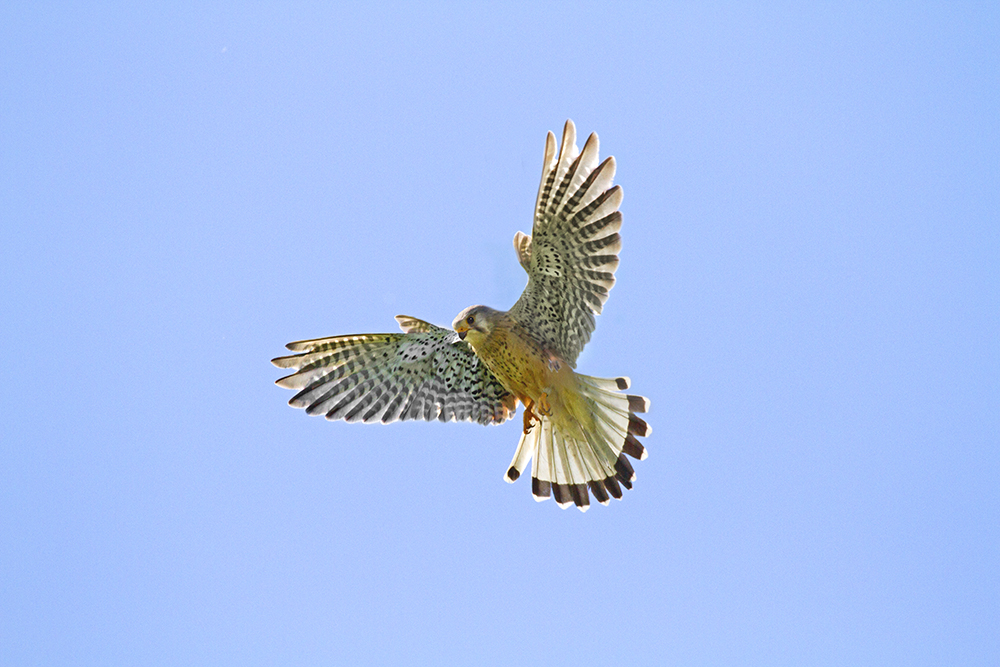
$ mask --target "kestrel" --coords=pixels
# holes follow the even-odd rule
[[[627,456],[642,461],[647,453],[637,439],[652,432],[644,420],[635,414],[648,411],[648,399],[627,393],[629,378],[601,379],[574,372],[578,355],[589,340],[615,279],[620,243],[622,187],[611,185],[616,168],[613,156],[598,164],[598,136],[592,133],[580,152],[573,122],[567,120],[557,156],[555,135],[548,133],[531,237],[518,231],[513,240],[519,262],[528,274],[528,284],[518,301],[506,312],[479,305],[462,310],[449,330],[408,316],[396,316],[403,333],[349,335],[293,342],[286,347],[296,354],[275,358],[272,364],[295,372],[276,381],[277,385],[299,391],[288,404],[333,420],[379,422],[414,419],[498,424],[513,416],[518,400],[524,405],[522,434],[504,480],[514,483],[532,460],[532,494],[538,502],[552,496],[562,509],[574,504],[582,511],[588,510],[590,492],[602,505],[622,496],[621,486],[630,489],[636,474]]]

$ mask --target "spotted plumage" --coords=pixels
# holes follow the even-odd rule
[[[295,373],[278,380],[279,386],[300,390],[288,403],[306,409],[307,414],[324,414],[327,419],[387,423],[398,420],[474,421],[482,424],[501,423],[516,409],[514,399],[480,361],[468,345],[460,343],[455,332],[406,316],[397,316],[404,334],[363,334],[293,342],[286,346],[299,354],[276,358],[272,363],[279,367],[295,369]]]
[[[487,424],[503,422],[512,415],[519,400],[524,406],[522,435],[504,479],[514,482],[532,460],[532,494],[538,501],[552,496],[561,507],[588,508],[590,493],[603,504],[622,496],[622,487],[631,488],[635,475],[628,457],[645,459],[646,451],[636,438],[647,436],[651,429],[637,414],[648,411],[648,399],[622,393],[630,386],[627,378],[600,379],[573,372],[580,352],[589,340],[615,279],[620,241],[622,188],[611,185],[616,167],[611,157],[598,164],[598,138],[592,133],[581,152],[576,145],[575,125],[567,120],[558,154],[554,134],[547,135],[542,174],[531,236],[518,231],[513,241],[518,260],[529,276],[524,293],[508,312],[477,305],[460,312],[451,331],[411,317],[397,316],[403,334],[368,334],[301,341],[287,345],[295,354],[274,359],[274,365],[295,371],[277,381],[280,386],[299,390],[289,403],[332,420],[390,422],[398,419],[463,420]]]
[[[621,214],[617,209],[623,199],[620,186],[610,187],[617,167],[612,156],[598,164],[598,138],[592,133],[581,153],[575,146],[575,125],[567,122],[558,159],[555,150],[555,137],[550,132],[547,138],[542,178],[535,210],[532,237],[520,234],[514,238],[519,257],[529,276],[529,282],[522,295],[510,311],[544,347],[554,351],[574,367],[578,355],[588,341],[595,327],[595,315],[600,313],[614,283],[621,241],[618,231],[622,222]]]

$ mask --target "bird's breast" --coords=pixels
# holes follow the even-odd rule
[[[560,375],[570,370],[567,365],[556,360],[531,338],[523,328],[516,326],[503,326],[497,325],[476,350],[478,355],[509,392],[523,400],[527,398],[534,401],[543,393],[548,393]]]

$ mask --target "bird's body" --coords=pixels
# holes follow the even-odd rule
[[[530,279],[521,297],[508,312],[477,305],[460,312],[451,331],[410,317],[396,316],[404,334],[368,334],[301,341],[287,346],[299,354],[273,359],[275,365],[296,370],[277,384],[300,390],[289,403],[334,420],[387,422],[402,419],[472,420],[485,424],[506,421],[519,400],[525,408],[521,438],[505,478],[513,483],[532,460],[532,492],[537,501],[552,496],[563,507],[588,508],[590,492],[603,504],[622,496],[621,485],[630,488],[635,475],[627,457],[645,459],[646,451],[636,438],[649,435],[649,426],[635,414],[649,410],[646,398],[622,393],[630,385],[627,378],[602,379],[575,373],[576,358],[591,334],[612,285],[618,263],[621,187],[610,187],[615,168],[613,157],[597,164],[597,136],[592,134],[581,151],[575,145],[575,126],[567,120],[558,157],[553,133],[548,134],[532,236],[518,232],[514,239],[515,250]]]
[[[480,306],[479,310],[491,325],[486,334],[473,329],[466,329],[465,339],[506,389],[525,404],[537,402],[542,394],[550,391],[555,382],[567,382],[567,372],[571,373],[569,366],[547,351],[533,339],[525,328],[506,312],[487,310]],[[466,310],[457,318],[456,329],[461,334],[464,328],[462,323],[468,316]]]
[[[572,399],[577,389],[575,375],[569,365],[554,353],[543,348],[518,321],[508,313],[477,306],[466,310],[456,318],[455,329],[461,334],[465,332],[465,339],[504,387],[525,406],[525,430],[529,428],[528,424],[540,416],[561,415],[569,412],[578,413],[577,405]],[[475,308],[490,325],[487,333],[467,328],[463,324]]]

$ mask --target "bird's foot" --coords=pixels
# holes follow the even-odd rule
[[[546,416],[551,416],[551,406],[548,400],[548,393],[543,392],[540,397],[537,404],[539,414]]]
[[[533,411],[534,404],[530,402],[524,404],[523,423],[523,432],[526,436],[530,432],[533,426],[533,422],[540,421]]]

